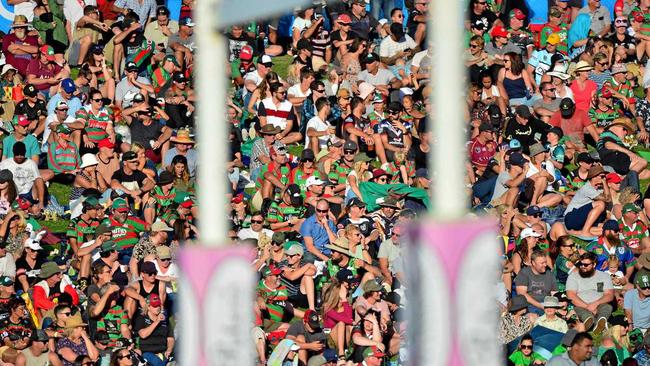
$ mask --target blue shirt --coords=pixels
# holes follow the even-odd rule
[[[331,250],[326,247],[330,242],[329,237],[325,228],[321,224],[317,222],[316,217],[316,213],[305,220],[302,225],[300,230],[300,234],[304,237],[311,237],[313,241],[314,246],[321,252],[325,255],[331,255]],[[335,225],[332,221],[328,220],[328,225],[333,233],[336,231]]]
[[[640,300],[637,288],[626,292],[624,296],[624,308],[627,310],[631,310],[633,319],[631,319],[632,323],[635,328],[641,328],[646,329],[650,328],[650,298]]]
[[[528,64],[534,68],[534,76],[537,84],[539,84],[543,75],[550,69],[552,64],[551,59],[554,54],[549,53],[546,49],[542,49],[533,52],[530,59],[529,58]]]
[[[67,115],[70,117],[75,118],[77,111],[82,107],[82,103],[78,97],[74,97],[69,100],[65,101],[68,105],[68,110]],[[47,105],[47,109],[48,115],[55,114],[55,109],[57,105],[60,101],[64,101],[63,97],[60,93],[56,93],[50,100]]]
[[[604,271],[608,271],[608,262],[610,254],[615,254],[619,260],[619,270],[626,274],[627,267],[632,267],[636,263],[636,259],[632,253],[623,242],[614,249],[610,248],[608,251],[604,244],[604,238],[601,237],[597,240],[592,242],[587,246],[586,250],[595,254],[597,258],[596,270]]]
[[[35,156],[40,156],[40,146],[35,136],[29,134],[21,141],[25,144],[26,150],[26,158],[30,159]],[[3,140],[3,148],[2,155],[7,158],[13,158],[13,147],[17,140],[13,133]]]

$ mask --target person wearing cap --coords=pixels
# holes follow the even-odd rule
[[[172,77],[174,73],[181,70],[178,61],[174,55],[166,55],[160,62],[159,66],[152,72],[151,77],[152,85],[156,94],[160,93],[162,89],[167,88],[172,85]]]
[[[143,358],[152,365],[157,366],[166,365],[169,358],[174,350],[175,341],[172,328],[167,315],[163,311],[164,300],[155,294],[150,294],[147,299],[147,305],[143,314],[138,314],[133,323],[133,332],[136,337]]]
[[[639,255],[643,249],[641,244],[642,240],[650,235],[648,227],[640,218],[641,209],[635,203],[627,203],[622,206],[621,211],[621,216],[618,221],[622,236],[626,239],[627,246],[631,249],[634,254]]]
[[[519,53],[526,56],[530,55],[534,49],[533,37],[530,31],[529,31],[524,27],[527,16],[524,12],[519,9],[515,8],[508,13],[508,26],[507,30],[510,35],[510,42],[519,48],[520,52]]]
[[[286,305],[289,296],[287,288],[280,280],[280,276],[283,270],[274,264],[270,264],[262,267],[261,272],[262,277],[259,281],[256,288],[256,299],[254,307],[255,312],[263,321],[266,328],[270,328],[273,323],[282,323],[286,312],[289,315],[293,315],[294,308]]]
[[[304,254],[304,250],[301,244],[295,241],[290,241],[285,244],[284,254],[285,258],[282,262],[287,264],[279,267],[281,271],[280,279],[283,285],[286,286],[288,293],[288,301],[292,304],[294,308],[307,309],[315,309],[316,304],[314,280],[314,276],[316,273],[316,267],[310,263],[303,263],[302,259]]]
[[[363,151],[368,151],[379,146],[375,142],[380,142],[379,135],[376,135],[373,130],[369,119],[364,117],[366,107],[363,100],[359,97],[356,96],[351,99],[350,106],[351,113],[343,119],[343,129],[342,127],[343,138],[355,143]]]
[[[319,199],[324,199],[328,201],[331,206],[338,206],[344,203],[344,198],[333,194],[333,185],[331,182],[322,180],[315,176],[311,176],[306,180],[305,205],[309,205],[307,214],[309,215],[315,208]]]
[[[27,347],[32,333],[36,331],[27,315],[25,300],[19,297],[15,297],[9,301],[5,309],[7,315],[0,322],[0,329],[2,329],[2,336],[4,345],[8,345],[12,348],[20,351]]]
[[[287,100],[290,102],[298,109],[302,106],[302,104],[311,94],[311,84],[316,80],[314,71],[307,67],[300,68],[299,77],[299,82],[291,86],[287,91]],[[298,43],[303,48],[311,45],[310,44],[309,41],[305,39],[301,39]]]
[[[71,133],[72,140],[78,148],[78,143],[81,139],[81,131],[85,125],[81,122],[75,120],[74,115],[69,113],[71,108],[68,102],[76,101],[78,103],[77,110],[82,107],[78,97],[73,97],[72,100],[67,101],[66,102],[62,96],[57,103],[53,105],[52,110],[48,115],[45,121],[42,142],[43,140],[41,151],[46,153],[49,144],[51,132],[56,130],[59,125],[65,125],[72,130]],[[50,108],[50,103],[48,103],[48,112]],[[56,95],[62,95],[61,91],[60,93]]]
[[[56,304],[53,300],[59,294],[66,293],[71,297],[73,305],[79,305],[79,297],[77,291],[73,286],[69,278],[63,274],[61,269],[54,261],[46,262],[42,265],[38,276],[41,281],[37,282],[33,287],[32,299],[34,308],[37,314],[41,316],[47,311],[53,309]]]
[[[354,0],[350,2],[350,9],[347,14],[351,18],[350,31],[352,37],[366,40],[369,39],[370,34],[375,32],[380,33],[381,24],[377,20],[372,14],[368,14],[366,10],[366,0]]]
[[[569,173],[567,177],[569,186],[572,190],[577,190],[583,186],[588,180],[587,177],[590,169],[595,163],[595,161],[591,155],[587,152],[580,152],[575,157],[575,164],[577,165],[577,169],[575,169]]]
[[[402,152],[407,153],[412,144],[411,128],[412,126],[411,122],[406,121],[401,118],[403,110],[401,103],[397,102],[392,102],[388,105],[387,112],[387,118],[380,123],[375,127],[383,148],[383,155],[381,149],[376,149],[378,157],[383,164],[395,160],[395,154]]]
[[[191,67],[193,64],[193,54],[195,45],[195,41],[193,33],[193,28],[195,24],[192,18],[187,17],[179,20],[179,30],[168,38],[168,43],[169,47],[174,53],[181,67]]]
[[[634,328],[638,328],[645,332],[650,328],[650,307],[647,305],[650,304],[650,276],[645,273],[638,273],[634,279],[635,288],[626,292],[624,296],[624,308],[626,317],[633,327]]]
[[[375,53],[368,53],[362,61],[362,64],[365,64],[365,69],[358,74],[358,80],[366,82],[375,87],[377,91],[386,96],[389,94],[389,89],[399,89],[401,86],[401,81],[390,71],[380,67],[380,57]]]
[[[159,6],[156,10],[156,20],[150,23],[145,27],[144,36],[155,44],[162,44],[167,48],[168,39],[172,34],[177,33],[179,29],[179,25],[177,21],[169,18],[170,12],[166,6]]]
[[[275,146],[270,148],[270,153],[271,161],[267,164],[262,165],[260,169],[259,174],[255,183],[258,190],[261,194],[262,198],[271,198],[274,189],[284,190],[289,183],[289,179],[291,170],[288,160],[287,152],[285,146]]]
[[[3,139],[2,160],[4,161],[10,158],[14,157],[13,151],[13,147],[17,142],[21,142],[25,150],[25,154],[24,157],[34,161],[38,164],[40,152],[40,146],[36,137],[30,133],[33,129],[34,124],[23,114],[16,114],[11,122],[14,128],[14,131]]]
[[[608,262],[611,252],[618,257],[619,263],[618,270],[622,271],[625,275],[626,280],[629,282],[634,271],[636,263],[636,259],[627,245],[620,237],[620,224],[615,220],[611,219],[606,221],[602,227],[602,234],[597,240],[592,242],[587,245],[586,250],[594,253],[597,257],[596,270],[608,272]]]
[[[636,115],[635,103],[636,101],[634,95],[632,86],[629,80],[627,80],[627,69],[625,65],[620,63],[612,65],[611,72],[612,77],[603,84],[603,88],[609,90],[614,98],[616,98],[621,103],[625,110],[629,111],[634,115]]]
[[[169,116],[161,107],[149,107],[145,109],[140,109],[134,116],[124,116],[125,121],[129,124],[131,135],[131,143],[140,145],[144,147],[146,157],[155,164],[159,164],[169,149],[170,145],[170,139],[173,132],[171,128],[163,124],[169,120]]]
[[[26,159],[27,151],[25,144],[21,141],[16,141],[11,150],[13,157],[5,159],[0,162],[0,170],[9,170],[15,178],[20,175],[21,179],[15,179],[17,194],[23,198],[34,204],[33,207],[38,210],[31,213],[38,214],[45,206],[45,183],[39,172],[37,164],[34,159]],[[11,136],[4,139],[8,140]],[[3,148],[3,156],[4,154],[4,146]]]
[[[297,184],[288,184],[282,194],[280,202],[274,201],[271,202],[266,215],[270,228],[275,232],[279,231],[283,232],[288,231],[292,231],[296,232],[300,229],[306,213],[300,188]]]
[[[299,132],[292,132],[292,128],[297,122],[296,115],[292,112],[293,104],[286,99],[287,93],[286,89],[280,82],[272,83],[269,87],[271,97],[262,99],[258,107],[257,115],[258,115],[260,128],[264,128],[267,123],[282,130],[275,138],[280,141],[286,144],[302,141],[302,134]]]
[[[25,78],[27,68],[34,55],[38,54],[39,41],[38,40],[38,35],[30,35],[28,31],[29,23],[27,18],[23,15],[15,15],[13,22],[11,25],[12,32],[3,37],[2,43],[4,52],[6,58],[6,62],[16,68],[21,76]]]
[[[517,139],[521,144],[523,153],[527,154],[529,151],[529,147],[535,143],[538,142],[536,136],[545,136],[551,127],[547,124],[537,118],[534,117],[527,105],[518,105],[515,109],[515,120],[508,123],[504,131],[504,136],[506,140]]]
[[[54,352],[50,351],[48,346],[50,338],[45,330],[38,329],[32,332],[30,340],[31,342],[27,348],[21,351],[16,359],[17,364],[31,365],[38,364],[45,364],[54,362],[59,361],[58,358]],[[62,24],[58,26],[63,26]]]
[[[10,277],[6,276],[0,276],[0,306],[1,304],[4,308],[10,300],[16,296],[15,285],[14,281]]]
[[[147,298],[156,295],[164,305],[167,297],[166,287],[166,283],[162,281],[157,280],[158,271],[155,262],[145,261],[140,263],[139,270],[141,279],[135,281],[125,288],[124,293],[126,297],[124,301],[124,307],[127,311],[130,319],[134,319],[133,317],[138,309],[146,309],[147,302]]]
[[[327,336],[323,331],[321,318],[315,310],[306,310],[304,314],[302,321],[292,323],[286,333],[286,338],[293,341],[300,347],[298,351],[298,357],[303,364],[307,364],[307,358],[322,354],[327,345]]]
[[[560,5],[556,1],[556,6],[550,7],[548,14],[548,21],[541,30],[540,35],[540,46],[545,47],[547,43],[549,36],[556,33],[560,38],[560,42],[557,46],[557,51],[564,55],[568,55],[568,51],[567,38],[569,26],[566,24],[571,22],[571,12],[569,11],[566,17]]]
[[[144,95],[155,93],[154,89],[149,80],[145,77],[139,75],[139,67],[133,62],[126,62],[124,71],[125,75],[117,84],[115,88],[115,103],[117,107],[122,108],[130,104],[125,105],[122,103],[132,100],[132,96],[140,93]]]
[[[39,91],[47,97],[55,93],[54,88],[61,80],[68,77],[70,73],[69,66],[63,67],[56,63],[54,49],[48,45],[44,45],[39,48],[38,58],[31,60],[26,71],[26,81],[30,84],[34,85]]]
[[[107,226],[120,229],[113,229],[113,240],[117,243],[120,254],[120,260],[127,262],[131,254],[133,247],[138,243],[140,235],[148,229],[149,225],[144,221],[137,217],[130,214],[130,208],[126,199],[120,197],[114,199],[111,205],[111,213],[101,222]]]
[[[72,131],[67,124],[59,124],[51,135],[51,141],[48,146],[47,159],[48,169],[41,171],[41,176],[46,182],[52,180],[68,185],[74,181],[81,164],[81,160],[78,147],[72,140]],[[94,155],[90,154],[94,158]]]
[[[569,203],[564,213],[565,219],[565,225],[569,233],[590,238],[594,236],[591,232],[593,227],[595,233],[600,233],[597,224],[605,221],[605,206],[611,199],[611,194],[608,186],[605,182],[606,171],[599,165],[593,165],[589,170],[587,177],[587,181],[575,194]]]
[[[74,252],[78,253],[79,248],[85,243],[93,239],[95,235],[95,229],[101,224],[98,220],[100,212],[103,208],[95,197],[88,197],[83,201],[82,206],[81,215],[71,220],[66,233],[69,242]]]
[[[564,135],[568,136],[567,147],[575,149],[584,149],[584,131],[586,130],[591,137],[596,141],[598,140],[598,132],[590,117],[588,115],[586,110],[578,109],[575,102],[569,98],[563,98],[559,104],[559,110],[552,114],[548,123],[555,128],[560,128]],[[572,86],[580,79],[577,79]]]
[[[506,53],[514,52],[515,53],[521,53],[521,49],[510,41],[509,37],[510,35],[508,31],[502,26],[498,25],[499,26],[494,26],[490,32],[491,40],[485,44],[485,52],[494,58],[496,64],[503,64],[503,58]]]
[[[273,62],[271,56],[264,54],[257,59],[256,69],[250,71],[244,75],[244,95],[247,95],[247,93],[253,93],[265,80],[268,73],[272,71]]]
[[[519,195],[519,187],[523,182],[528,172],[530,164],[523,156],[520,152],[511,153],[505,166],[506,170],[500,172],[497,178],[492,196],[490,200],[495,207],[499,204],[504,204],[510,207],[514,207]]]

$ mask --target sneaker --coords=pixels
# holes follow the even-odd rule
[[[593,331],[595,334],[599,334],[603,332],[606,328],[607,324],[607,319],[604,317],[600,317],[597,322],[595,326]]]
[[[588,331],[592,328],[594,321],[593,317],[590,316],[583,322],[585,327],[585,330]]]

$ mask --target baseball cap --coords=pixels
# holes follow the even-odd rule
[[[519,140],[517,139],[512,139],[508,144],[510,150],[521,150],[521,144]]]
[[[532,115],[528,106],[524,105],[520,105],[515,108],[515,113],[520,117],[528,119],[532,117]]]
[[[297,206],[301,204],[302,198],[300,187],[296,184],[291,184],[286,187],[285,192],[285,193],[289,195],[291,203],[293,206]]]
[[[540,207],[535,205],[532,205],[527,208],[526,213],[527,215],[531,216],[543,213]]]
[[[320,331],[321,327],[321,324],[320,319],[318,315],[314,310],[308,309],[304,314],[303,321],[312,328],[315,332]]]
[[[523,229],[520,234],[520,239],[524,239],[530,237],[536,237],[538,238],[542,236],[540,233],[536,232],[533,228],[528,227],[524,229]]]
[[[90,51],[92,54],[99,55],[103,54],[104,48],[105,47],[100,44],[94,44],[90,49]]]
[[[509,33],[504,27],[500,26],[495,26],[490,33],[490,35],[492,38],[499,37],[508,37]]]
[[[160,307],[162,304],[161,300],[158,294],[153,293],[149,295],[149,306],[156,307]],[[148,262],[146,263],[150,263],[152,262]]]
[[[366,207],[366,205],[362,200],[357,197],[354,197],[348,202],[347,207],[354,207],[352,206],[361,207]]]
[[[133,71],[138,71],[139,69],[136,63],[131,61],[129,62],[127,62],[125,66],[125,70],[128,72]]]
[[[522,20],[526,19],[526,15],[519,9],[515,8],[510,11],[509,16],[510,19],[515,18],[521,20]]]
[[[179,25],[182,26],[194,27],[195,25],[191,17],[184,17],[186,18],[182,18],[179,22]]]
[[[58,110],[66,111],[68,110],[68,106],[66,102],[62,100],[58,102],[57,103],[55,109]]]
[[[111,240],[109,240],[104,242],[103,242],[101,246],[101,250],[104,252],[116,251],[118,248],[117,243]]]
[[[350,24],[352,21],[349,15],[345,14],[340,14],[336,20],[336,21],[343,24]]]
[[[258,63],[262,64],[267,67],[272,67],[273,65],[272,58],[268,55],[262,55],[259,60]]]
[[[143,94],[142,93],[138,93],[134,95],[132,101],[136,103],[140,103],[145,101],[145,98]]]
[[[634,21],[639,22],[644,22],[644,20],[645,18],[643,13],[639,11],[635,11],[631,12],[630,16]]]
[[[253,57],[253,49],[248,45],[246,45],[242,47],[239,54],[240,59],[245,60],[251,60]]]
[[[650,287],[650,277],[648,274],[644,273],[640,273],[636,276],[635,280],[635,284],[642,288],[645,288]]]
[[[553,33],[548,36],[547,41],[548,44],[555,45],[559,44],[561,40],[559,34],[555,33]]]
[[[348,268],[343,268],[337,272],[336,277],[339,282],[345,282],[349,283],[354,282],[355,277],[354,276],[351,270],[347,269]]]
[[[6,276],[2,276],[1,278],[0,276],[0,285],[3,286],[11,286],[15,283],[14,282],[10,277]]]
[[[52,47],[48,45],[44,45],[40,47],[40,53],[45,56],[47,61],[53,61],[55,60],[54,51],[53,47]]]
[[[262,275],[263,277],[267,277],[270,275],[279,275],[283,272],[282,269],[279,268],[273,264],[268,265],[270,266],[265,266],[262,271]]]
[[[611,69],[611,73],[612,75],[620,73],[625,73],[627,72],[627,68],[623,64],[617,63],[618,64],[614,64]]]
[[[561,128],[557,127],[553,127],[547,132],[557,135],[560,140],[563,136],[563,132]]]
[[[526,160],[521,153],[517,152],[510,154],[509,162],[511,165],[518,166],[524,166]]]
[[[73,80],[69,78],[65,78],[67,79],[62,80],[61,85],[62,89],[67,93],[70,94],[76,91],[76,85],[75,85]]]
[[[375,53],[370,53],[366,55],[366,56],[363,60],[363,62],[367,64],[372,63],[373,63],[379,60],[379,58],[377,54]]]
[[[313,150],[309,148],[305,149],[301,152],[301,160],[303,161],[308,160],[312,160],[312,162],[315,158],[315,155]]]
[[[277,231],[279,232],[274,232],[272,236],[271,241],[277,243],[284,243],[286,239],[286,234],[283,232],[281,232]]]
[[[640,208],[633,203],[628,203],[623,206],[622,211],[623,214],[630,212],[634,212],[636,213],[640,212]]]
[[[38,93],[38,91],[35,86],[31,84],[26,84],[23,90],[23,94],[28,97],[35,97]]]
[[[14,155],[15,156],[25,156],[26,154],[26,148],[25,144],[21,141],[17,141],[16,143],[15,141],[12,151]]]
[[[154,263],[149,261],[145,261],[147,262],[143,262],[140,269],[140,272],[150,274],[157,274],[157,270]]]
[[[162,260],[171,258],[171,250],[169,246],[163,245],[159,245],[161,246],[156,247],[156,254],[158,258]]]
[[[571,117],[573,113],[575,108],[575,104],[572,99],[568,98],[563,98],[560,103],[560,106],[559,106],[561,114],[563,118],[567,118]]]
[[[180,67],[180,66],[175,56],[173,55],[166,55],[163,60],[163,62],[172,62],[175,66]]]
[[[288,247],[289,248],[285,250],[285,254],[289,256],[298,255],[302,256],[304,254],[304,250],[301,244],[297,242],[293,241],[287,243]]]
[[[122,156],[122,161],[128,161],[132,160],[137,159],[137,154],[133,151],[126,151]]]
[[[165,6],[159,6],[157,9],[156,14],[159,15],[169,15],[170,13],[169,9]]]
[[[179,83],[183,83],[188,81],[188,80],[182,72],[177,72],[173,74],[173,81]]]
[[[382,358],[386,355],[380,349],[375,346],[370,346],[372,347],[368,347],[364,350],[363,355],[364,359],[369,357],[373,357]]]
[[[357,150],[358,148],[358,146],[356,142],[349,140],[345,142],[343,146],[344,150]]]
[[[191,195],[188,192],[182,191],[178,192],[174,198],[174,202],[178,204],[181,207],[187,208],[191,208],[193,206],[194,202]]]
[[[29,125],[30,123],[30,122],[25,115],[15,115],[13,119],[13,124],[15,125],[19,125],[24,127]]]
[[[619,183],[622,181],[622,177],[616,173],[614,172],[610,173],[608,173],[605,178],[607,183]]]
[[[314,176],[311,176],[306,180],[305,184],[306,188],[308,188],[314,185],[323,185],[325,182],[318,177]]]
[[[491,124],[483,122],[483,123],[480,124],[479,128],[479,132],[491,131],[495,131],[494,126],[491,125]]]
[[[606,98],[610,98],[613,96],[610,89],[606,88],[602,88],[598,93],[600,97]]]
[[[561,17],[562,15],[561,10],[555,7],[551,7],[549,11],[549,16],[556,17]]]
[[[107,138],[104,139],[100,140],[98,143],[98,147],[101,148],[106,148],[113,149],[115,146],[116,145]]]
[[[602,230],[609,230],[616,231],[616,232],[620,231],[620,227],[617,221],[612,219],[608,220],[603,224]]]
[[[586,152],[582,152],[577,155],[576,160],[579,164],[581,162],[592,164],[594,161],[590,154]]]
[[[164,231],[169,232],[173,231],[173,228],[172,228],[165,223],[165,222],[160,220],[156,220],[151,226],[150,231],[153,232],[159,232]]]
[[[113,202],[111,207],[112,207],[113,210],[120,211],[127,211],[130,209],[126,200],[122,198],[116,198]]]

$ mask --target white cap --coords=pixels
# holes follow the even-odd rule
[[[38,250],[42,250],[43,249],[40,245],[40,242],[37,240],[31,239],[27,239],[26,243],[26,247],[36,251]]]
[[[17,69],[10,64],[4,64],[2,67],[0,74],[0,75],[4,75],[7,72],[11,70],[17,71],[15,70]]]
[[[82,162],[80,166],[81,170],[82,169],[89,166],[99,165],[95,155],[93,154],[87,153],[82,156]]]
[[[520,239],[524,239],[528,237],[541,237],[542,235],[531,228],[526,228],[522,230],[520,234]]]
[[[313,185],[321,185],[325,183],[324,181],[323,181],[319,178],[315,176],[310,176],[306,181],[305,185],[308,188]]]

